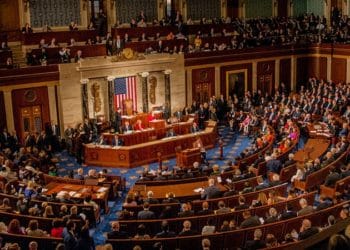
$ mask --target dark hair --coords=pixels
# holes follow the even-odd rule
[[[75,222],[71,220],[68,220],[66,225],[67,231],[69,231],[74,228],[75,224]]]
[[[52,223],[52,227],[56,228],[61,226],[61,221],[57,219],[54,219]]]

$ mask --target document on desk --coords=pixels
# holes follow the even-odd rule
[[[101,193],[99,192],[105,192],[109,189],[106,187],[102,187],[98,189],[97,192]]]
[[[204,189],[202,188],[197,188],[193,190],[195,193],[200,193],[204,191]]]

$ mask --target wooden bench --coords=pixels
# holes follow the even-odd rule
[[[38,249],[43,250],[51,250],[55,249],[58,244],[63,242],[63,238],[45,237],[36,237],[25,235],[19,235],[1,232],[0,233],[0,237],[2,240],[2,246],[3,246],[7,243],[18,243],[21,249],[30,249],[28,248],[30,241],[34,241],[38,243]]]
[[[200,231],[204,225],[206,225],[209,218],[213,220],[214,224],[218,227],[226,220],[228,221],[233,220],[239,225],[244,219],[242,214],[244,210],[240,210],[222,214],[198,215],[190,217],[175,218],[167,219],[171,230],[177,231],[181,231],[184,220],[190,220],[192,224],[192,229]],[[265,217],[271,207],[273,207],[280,213],[284,211],[287,203],[291,205],[295,211],[299,210],[299,200],[304,197],[308,202],[308,204],[313,204],[315,198],[316,192],[312,192],[314,193],[309,193],[290,200],[283,201],[270,205],[266,205],[252,208],[248,209],[253,215],[257,215],[259,217]],[[163,219],[145,220],[119,220],[121,226],[124,227],[124,230],[130,233],[136,233],[138,224],[144,224],[148,230],[149,234],[153,235],[161,230],[160,226]]]
[[[321,185],[324,181],[328,174],[329,174],[330,170],[341,164],[346,158],[348,154],[350,147],[348,147],[348,149],[339,156],[335,161],[315,172],[307,176],[305,181],[297,180],[294,183],[294,187],[300,190],[305,191],[311,190]]]
[[[143,248],[148,249],[147,246],[150,246],[157,242],[161,242],[167,249],[172,250],[179,248],[182,250],[201,250],[201,240],[208,237],[211,241],[211,249],[235,249],[243,247],[246,241],[253,239],[254,231],[257,229],[261,229],[263,234],[262,237],[263,238],[270,233],[276,237],[278,241],[283,241],[286,233],[290,233],[294,229],[298,231],[304,218],[311,220],[313,226],[318,226],[316,227],[324,226],[327,222],[328,216],[333,215],[337,217],[343,206],[349,204],[349,201],[348,201],[312,214],[311,214],[273,223],[250,228],[231,231],[223,233],[217,233],[210,235],[200,235],[184,237],[166,238],[163,239],[159,238],[155,238],[147,240],[121,239],[116,240],[108,239],[106,243],[111,243],[115,249],[130,249],[137,244]],[[168,241],[170,245],[166,245]]]
[[[320,194],[330,198],[334,198],[337,192],[338,193],[342,193],[347,186],[350,185],[350,176],[347,176],[347,177],[337,181],[334,187],[328,187],[324,185],[321,185],[320,188]]]

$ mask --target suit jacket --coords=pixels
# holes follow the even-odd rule
[[[178,213],[178,217],[187,217],[194,216],[194,211],[189,210],[191,211],[186,211],[180,212]]]
[[[327,176],[325,180],[325,184],[324,185],[328,187],[334,187],[335,183],[339,180],[341,179],[341,175],[339,173],[335,172],[331,173]]]
[[[280,161],[276,159],[273,159],[271,160],[266,163],[266,168],[267,166],[268,171],[276,173],[279,173],[281,167],[281,163]]]
[[[249,250],[253,250],[265,248],[266,246],[265,242],[262,240],[249,240],[251,241],[246,241],[244,248],[244,249]]]
[[[143,210],[139,212],[138,213],[137,218],[140,219],[154,219],[156,218],[154,212],[152,211],[147,210]]]
[[[292,218],[297,217],[297,213],[294,211],[286,211],[282,213],[280,219],[280,220],[284,220]]]
[[[63,249],[68,250],[75,250],[78,242],[77,241],[77,240],[74,235],[70,232],[66,232],[68,233],[64,236],[64,244],[65,248]]]
[[[240,227],[242,228],[246,228],[250,227],[259,226],[261,224],[259,218],[256,216],[252,216],[246,219],[242,222]]]
[[[303,240],[312,236],[313,235],[318,233],[319,232],[318,228],[314,227],[312,227],[300,233],[299,234],[298,240],[299,238],[299,240]]]
[[[219,198],[221,196],[221,192],[219,188],[215,186],[210,186],[206,188],[205,189],[202,195],[201,196],[202,199],[206,199]]]
[[[306,207],[301,209],[301,210],[298,211],[298,216],[306,215],[312,213],[314,211],[313,207],[309,205],[309,206]]]

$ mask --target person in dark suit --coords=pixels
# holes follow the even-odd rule
[[[244,220],[241,224],[240,227],[243,228],[247,228],[251,227],[258,226],[261,224],[259,218],[256,216],[252,216],[250,211],[249,210],[245,210],[243,213],[243,216]]]
[[[245,197],[243,196],[239,196],[238,203],[240,203],[236,206],[235,207],[235,211],[237,211],[247,209],[249,208],[249,205],[247,204],[246,203]]]
[[[304,219],[301,226],[298,238],[298,240],[302,240],[306,239],[319,232],[319,229],[316,227],[312,227],[311,221],[307,219]]]
[[[178,236],[189,236],[196,235],[197,233],[197,232],[191,229],[191,222],[188,220],[187,220],[183,222],[183,228],[181,232],[180,232]]]
[[[166,137],[171,137],[176,136],[176,134],[173,128],[170,128],[167,132]]]
[[[294,159],[294,154],[292,153],[291,152],[288,156],[288,160],[285,161],[283,165],[283,167],[286,167],[291,165],[295,163],[296,161]]]
[[[162,203],[179,203],[179,200],[177,199],[175,199],[175,194],[173,192],[169,192],[168,194],[167,192],[166,199],[163,200]]]
[[[124,49],[125,43],[124,45],[124,40],[120,38],[120,35],[118,35],[117,34],[116,39],[113,40],[113,51],[114,51],[119,54]]]
[[[107,239],[127,239],[128,237],[128,233],[124,231],[120,231],[120,225],[118,221],[114,221],[111,223],[112,231],[107,233]]]
[[[171,231],[169,231],[169,226],[168,221],[164,220],[163,220],[161,224],[161,232],[157,233],[155,236],[155,238],[169,238],[176,237],[176,236],[175,232]]]
[[[259,176],[257,178],[257,186],[255,186],[255,191],[258,191],[269,187],[269,184],[264,182],[263,177]]]
[[[120,107],[119,109],[118,107],[117,112],[115,112],[114,128],[114,130],[117,134],[118,133],[122,132],[122,115]]]
[[[282,165],[280,160],[276,159],[276,155],[272,154],[272,159],[267,161],[266,166],[266,167],[269,172],[278,173],[280,172],[281,166]]]
[[[159,203],[158,199],[153,198],[154,192],[153,194],[153,190],[152,192],[151,190],[147,192],[147,198],[143,200],[145,201],[143,202],[148,202],[150,204],[157,204]]]
[[[324,195],[320,195],[319,199],[319,203],[315,210],[318,211],[325,209],[333,205],[332,204],[332,203],[328,201]]]
[[[123,133],[127,133],[131,131],[133,131],[133,129],[131,125],[130,125],[128,121],[125,121],[125,123],[123,127],[122,126],[122,131]]]
[[[187,203],[183,203],[185,204],[182,204],[182,211],[178,213],[178,217],[189,217],[194,215],[194,211],[193,210],[192,211],[190,207]]]
[[[205,200],[202,204],[202,210],[198,211],[197,214],[198,215],[208,215],[213,213],[214,212],[210,209],[209,208],[209,203],[206,201]]]
[[[215,180],[211,178],[211,179],[208,180],[208,187],[204,189],[204,190],[201,195],[201,199],[208,199],[217,198],[221,196],[221,192],[219,188],[216,186],[215,185]]]
[[[286,204],[286,209],[280,216],[280,220],[285,220],[296,217],[297,215],[297,214],[293,209],[292,205],[289,203]]]
[[[338,173],[336,168],[333,168],[330,172],[325,179],[325,181],[324,185],[328,187],[334,187],[335,183],[339,180],[341,179],[341,175]]]
[[[143,219],[155,219],[155,215],[154,212],[149,210],[150,205],[148,204],[150,203],[146,202],[143,205],[143,210],[138,212],[137,218],[142,220]]]
[[[113,147],[114,146],[119,146],[123,145],[123,141],[121,140],[117,134],[115,134],[113,138],[111,143]]]
[[[244,249],[249,250],[254,250],[259,249],[267,247],[266,246],[265,242],[261,239],[262,237],[262,233],[261,229],[256,229],[254,232],[254,238],[255,239],[246,241],[244,248]]]
[[[66,233],[64,236],[64,242],[65,250],[75,250],[77,245],[77,240],[74,230],[75,232],[76,225],[74,221],[71,220],[67,222],[66,229]]]

